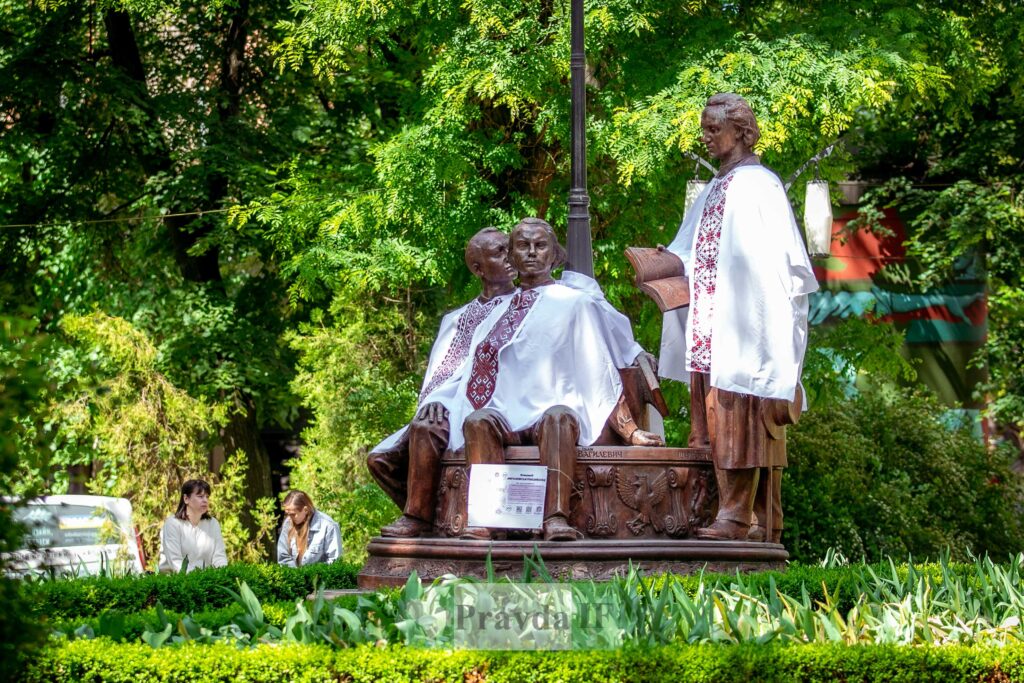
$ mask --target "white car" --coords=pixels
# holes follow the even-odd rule
[[[14,503],[14,520],[26,526],[23,548],[3,555],[7,576],[18,577],[29,575],[80,576],[102,574],[117,576],[129,573],[138,574],[143,572],[145,564],[137,533],[132,523],[132,507],[128,499],[93,495],[53,495]]]

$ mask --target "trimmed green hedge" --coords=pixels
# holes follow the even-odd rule
[[[36,614],[54,621],[65,621],[93,617],[104,611],[137,612],[154,606],[159,602],[166,610],[181,613],[202,612],[230,605],[234,601],[224,588],[237,589],[238,581],[245,581],[261,602],[293,601],[311,593],[316,585],[331,589],[354,589],[359,566],[338,562],[330,565],[318,564],[295,569],[272,564],[233,564],[224,568],[199,570],[188,574],[150,575],[114,579],[101,577],[26,583],[24,589]]]
[[[214,631],[233,622],[245,612],[242,604],[234,603],[224,607],[189,613],[184,613],[171,610],[164,610],[165,617],[173,622],[177,622],[187,615],[198,625]],[[152,630],[159,620],[156,608],[149,608],[138,612],[128,613],[118,613],[124,619],[119,623],[120,636],[114,639],[124,642],[141,642],[143,631]],[[88,625],[96,635],[111,635],[103,632],[103,616],[110,618],[114,611],[108,611],[96,616],[81,617],[53,623],[53,630],[72,637],[76,629]],[[267,623],[282,628],[289,616],[295,613],[295,600],[288,601],[266,602],[261,604]],[[358,595],[349,595],[333,599],[333,604],[357,612]]]
[[[887,683],[992,682],[1024,682],[1024,644],[1002,648],[952,646],[944,647],[852,646],[838,644],[795,646],[681,646],[589,652],[521,652],[441,651],[363,647],[339,651],[323,646],[261,646],[252,650],[240,650],[228,645],[192,645],[156,650],[141,644],[115,644],[104,639],[50,646],[33,662],[25,680],[29,683],[175,681],[285,682],[342,681],[374,683],[381,681],[485,681],[489,683],[550,681],[589,683],[593,681],[745,683],[752,680],[787,682],[883,681]]]
[[[144,631],[151,630],[159,620],[156,608],[150,608],[145,610],[126,614],[118,612],[123,620],[117,625],[121,635],[113,638],[121,641],[140,642]],[[245,611],[241,604],[233,604],[225,607],[188,614],[200,626],[216,631],[220,627],[230,623]],[[115,612],[109,611],[102,616],[81,617],[53,623],[53,629],[72,637],[77,628],[89,626],[96,635],[111,635],[104,632],[103,617],[110,618]],[[267,622],[280,627],[294,610],[294,602],[262,603]],[[187,614],[171,610],[165,610],[166,619],[177,622]]]

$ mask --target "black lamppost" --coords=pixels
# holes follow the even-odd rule
[[[587,191],[585,123],[586,108],[584,32],[583,19],[583,0],[571,0],[571,178],[568,202],[569,207],[567,240],[568,260],[567,269],[593,277],[594,272],[589,213],[589,197]]]

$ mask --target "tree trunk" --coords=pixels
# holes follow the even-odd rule
[[[245,414],[234,415],[220,433],[221,441],[227,455],[239,450],[245,453],[248,466],[246,472],[246,486],[247,502],[251,505],[242,513],[242,521],[245,527],[253,533],[256,529],[256,521],[251,513],[253,503],[258,498],[272,495],[272,486],[269,454],[262,439],[259,427],[257,423],[255,407],[251,401],[247,401]],[[264,551],[270,551],[269,545]],[[268,544],[274,539],[268,539]]]
[[[196,256],[189,251],[214,229],[213,221],[185,216],[165,219],[173,255],[184,280],[211,288],[221,296],[227,296],[219,265],[219,248],[215,244]],[[234,411],[220,435],[224,450],[228,455],[238,449],[244,450],[248,461],[246,488],[247,499],[251,504],[258,498],[272,495],[269,455],[262,441],[253,398],[243,395],[244,414]],[[220,68],[220,85],[222,97],[218,106],[218,119],[222,129],[239,113],[242,100],[245,52],[249,23],[249,1],[242,0],[234,11],[228,26]],[[160,131],[163,125],[153,107],[147,85],[144,65],[129,15],[124,11],[108,10],[104,18],[113,64],[137,85],[139,108],[146,114],[147,124]],[[207,177],[206,197],[188,198],[189,204],[178,198],[170,208],[172,213],[184,213],[199,208],[208,210],[220,207],[228,193],[229,179],[221,173],[214,173]],[[172,155],[165,144],[158,144],[157,149],[140,155],[140,162],[148,176],[173,171]],[[250,530],[254,529],[253,518],[247,515],[243,521]]]

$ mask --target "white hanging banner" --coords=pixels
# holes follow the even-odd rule
[[[808,251],[811,256],[829,256],[830,252],[833,229],[833,215],[828,183],[822,180],[807,181],[804,214],[804,225],[807,242]]]
[[[685,220],[686,215],[690,210],[698,197],[708,184],[708,182],[697,179],[692,179],[686,182],[684,205],[684,211],[683,220]]]
[[[543,524],[545,495],[547,482],[547,468],[542,466],[522,465],[474,464],[470,469],[468,500],[468,527],[527,529],[541,529]]]

